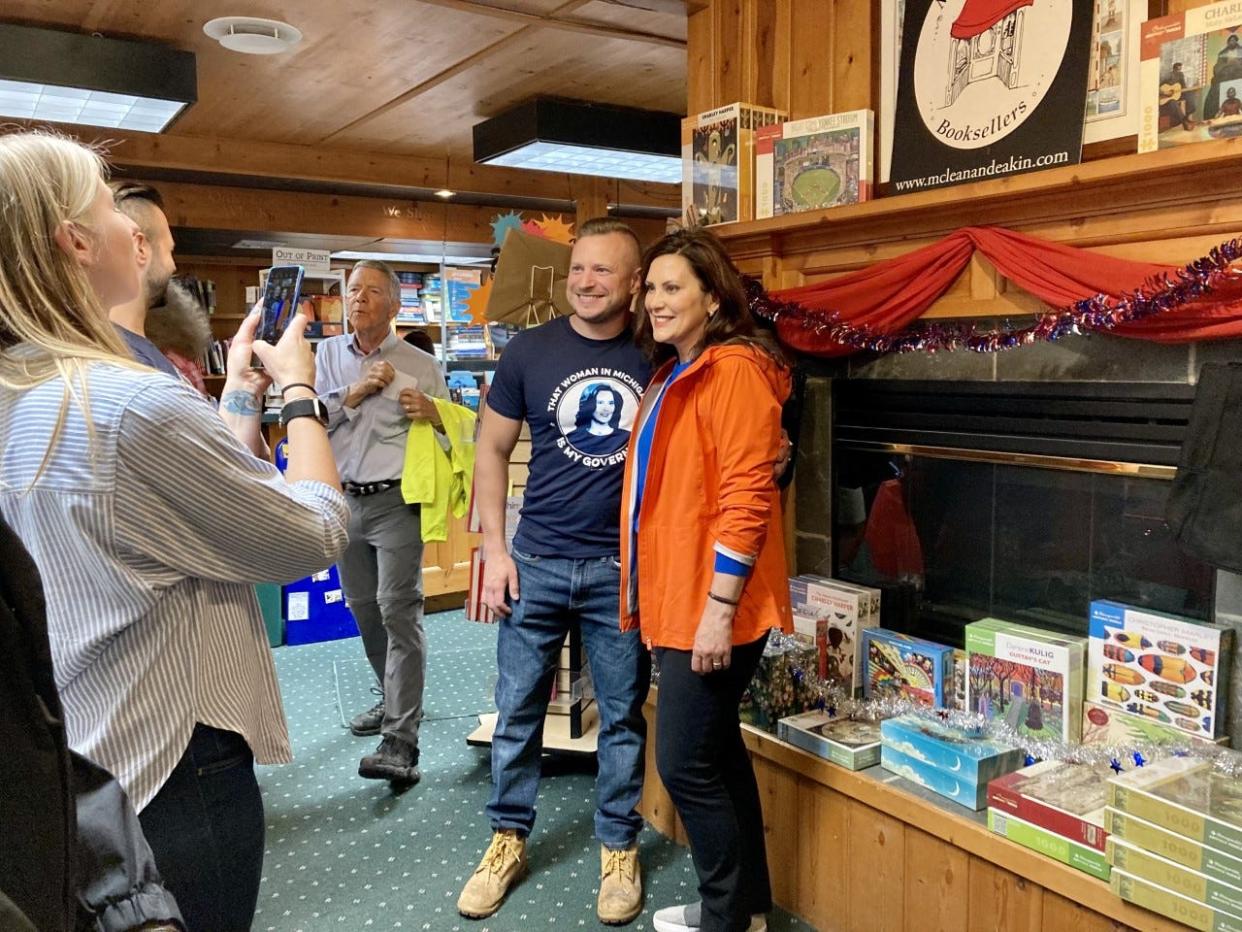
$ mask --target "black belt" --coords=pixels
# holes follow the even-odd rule
[[[342,486],[345,492],[353,496],[361,497],[376,494],[390,489],[401,484],[399,479],[359,484],[350,482],[343,482]]]

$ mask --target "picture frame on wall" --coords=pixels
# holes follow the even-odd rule
[[[1095,0],[1083,143],[1091,143],[1138,134],[1141,93],[1139,71],[1139,44],[1142,24],[1147,18],[1148,0]]]

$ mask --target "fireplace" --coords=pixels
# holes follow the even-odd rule
[[[1214,570],[1179,550],[1162,518],[1195,390],[1189,384],[1105,382],[971,382],[840,379],[831,382],[830,566],[833,576],[883,588],[883,626],[961,646],[965,624],[989,615],[1075,634],[1086,634],[1089,602],[1104,597],[1208,621],[1213,615]]]

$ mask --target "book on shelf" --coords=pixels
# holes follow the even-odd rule
[[[189,292],[210,315],[216,313],[217,307],[215,282],[209,279],[201,279],[192,275],[177,276],[176,280]]]
[[[760,127],[780,122],[786,115],[783,111],[738,102],[684,118],[681,125],[682,163],[682,220],[688,224],[712,224],[750,220],[754,218],[755,131]]]
[[[874,168],[873,160],[874,118],[871,110],[857,110],[759,127],[755,134],[756,192],[755,218],[763,218],[857,203],[872,199]]]
[[[1141,27],[1139,72],[1141,100],[1138,152],[1153,151],[1242,135],[1242,7],[1228,0],[1145,21]]]

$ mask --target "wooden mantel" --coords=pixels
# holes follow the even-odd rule
[[[894,194],[865,203],[713,228],[743,271],[761,276],[768,288],[794,287],[900,255],[930,243],[963,226],[1000,225],[1057,242],[1130,259],[1175,264],[1184,263],[1242,232],[1242,140],[1226,140],[1143,154],[1125,155],[1088,163],[903,195]],[[926,316],[984,316],[1035,312],[1043,307],[1035,298],[1009,285],[986,260],[976,257],[968,273]]]

